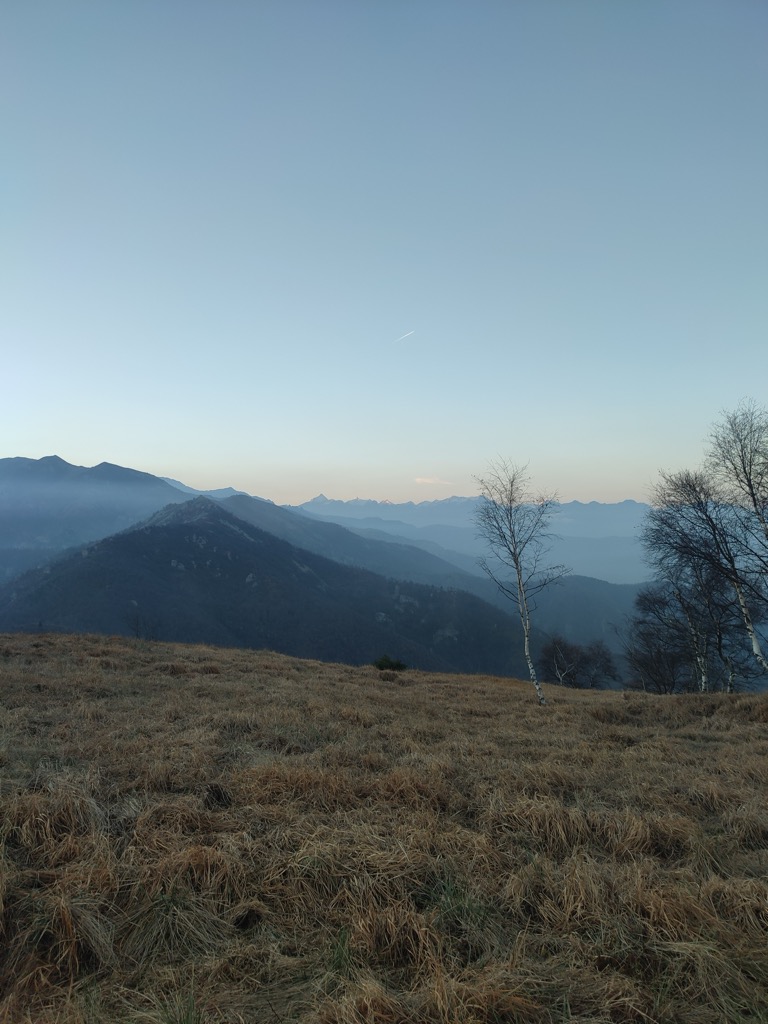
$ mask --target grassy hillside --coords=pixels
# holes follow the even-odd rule
[[[91,637],[4,635],[0,641],[0,1021],[30,1024],[250,1024],[276,1022],[339,1024],[490,1024],[494,1022],[682,1022],[710,1024],[768,1019],[768,696],[667,697],[547,690],[550,705],[539,709],[528,684],[494,678],[385,673],[264,653]]]

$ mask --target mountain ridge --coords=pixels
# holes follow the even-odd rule
[[[54,631],[146,636],[157,639],[271,649],[298,656],[361,664],[388,653],[416,667],[434,670],[518,674],[524,669],[514,643],[515,624],[508,615],[471,594],[402,581],[394,581],[362,569],[346,566],[292,545],[240,519],[213,500],[201,496],[181,505],[175,504],[124,531],[75,550],[0,587],[0,631]]]
[[[168,526],[172,524],[173,508],[195,500],[216,502],[240,519],[296,547],[347,566],[375,573],[385,578],[452,590],[462,590],[508,614],[510,606],[478,568],[478,544],[472,527],[443,525],[411,526],[398,520],[344,518],[336,522],[298,507],[284,506],[245,493],[182,491],[160,478],[107,463],[92,468],[74,467],[55,455],[41,460],[0,460],[0,581],[12,582],[25,571],[47,563],[64,552],[121,533],[161,512]],[[613,562],[626,562],[625,540],[619,540],[616,555],[611,541],[600,540],[596,550],[587,550],[581,566],[562,556],[555,559],[573,565],[574,573],[555,594],[544,595],[538,617],[541,630],[562,632],[561,623],[569,624],[567,638],[580,643],[600,638],[618,651],[615,627],[628,616],[638,585],[603,581],[596,572],[584,571],[584,566],[595,566],[601,557],[609,570]],[[455,518],[457,511],[466,517],[469,499],[455,497],[422,503],[420,515],[432,518],[435,507]],[[402,509],[390,503],[386,506],[391,517],[402,515]],[[595,544],[588,538],[569,543],[593,548]],[[20,474],[27,483],[14,483]]]
[[[348,502],[326,499],[318,503],[316,499],[293,508],[302,514],[344,526],[364,537],[383,540],[386,535],[400,542],[415,545],[440,556],[466,571],[480,573],[476,564],[485,551],[484,543],[478,536],[474,523],[474,513],[480,498],[454,497],[431,502],[394,504],[358,499]],[[620,503],[572,502],[555,505],[551,521],[551,555],[554,562],[570,565],[577,574],[594,577],[615,584],[640,583],[648,581],[650,574],[639,539],[640,531],[648,506],[630,499]]]

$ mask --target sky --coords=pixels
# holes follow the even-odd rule
[[[230,486],[292,505],[315,496],[419,501],[478,493],[476,480],[499,455],[528,465],[533,484],[566,500],[646,500],[659,472],[696,465],[712,423],[746,397],[765,402],[768,364],[768,3],[755,0],[134,0],[6,0],[0,9],[0,351],[0,457],[57,455],[79,466],[109,461],[205,488]]]

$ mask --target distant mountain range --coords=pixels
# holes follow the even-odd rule
[[[393,580],[301,550],[229,513],[220,503],[201,497],[163,509],[145,522],[70,553],[20,577],[0,590],[0,631],[35,629],[103,633],[269,649],[320,660],[366,663],[388,653],[415,667],[434,670],[519,674],[525,668],[513,642],[514,625],[507,615],[470,594]]]
[[[485,552],[474,527],[473,517],[478,497],[454,497],[442,500],[397,504],[357,499],[346,501],[331,500],[322,495],[296,507],[307,515],[343,525],[362,535],[381,540],[393,538],[424,548],[471,573],[478,573],[477,559]],[[557,505],[552,521],[551,557],[553,562],[567,565],[576,573],[615,583],[639,583],[650,578],[639,541],[639,532],[649,506],[629,500],[613,504],[570,502]]]
[[[107,536],[126,528],[145,518],[167,504],[185,500],[178,489],[152,475],[106,463],[90,468],[73,466],[55,455],[41,459],[13,458],[0,459],[0,582],[41,563],[67,548]]]
[[[75,467],[54,456],[39,460],[0,459],[0,583],[0,629],[56,628],[156,635],[160,638],[275,647],[292,654],[353,661],[388,653],[416,665],[466,671],[523,671],[515,620],[509,618],[510,605],[478,570],[479,547],[471,522],[477,499],[456,497],[442,501],[395,505],[370,501],[336,502],[322,497],[292,509],[227,488],[205,493],[169,480],[106,463],[92,468]],[[535,621],[540,635],[557,631],[578,642],[601,638],[618,651],[616,629],[631,611],[638,585],[618,585],[576,574],[541,596]],[[615,506],[573,503],[559,506],[556,523],[565,544],[593,545],[605,561],[615,549],[614,574],[626,573],[644,507],[632,501]],[[190,557],[192,535],[203,538],[209,558]],[[218,552],[227,548],[239,569],[230,573]],[[409,613],[422,608],[418,621]],[[356,595],[351,606],[343,594]]]

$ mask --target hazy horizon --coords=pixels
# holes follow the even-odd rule
[[[741,0],[585,0],[371,1],[264,0],[257,4],[164,0],[159,4],[105,4],[96,0],[39,0],[0,9],[0,117],[5,145],[0,302],[5,374],[0,433],[5,452],[38,458],[55,451],[74,465],[111,461],[206,489],[231,486],[292,505],[315,495],[421,501],[475,492],[475,480],[499,454],[529,466],[534,486],[566,500],[646,500],[659,471],[698,463],[711,423],[751,393],[765,363],[768,280],[768,5]]]
[[[282,500],[258,488],[249,488],[240,483],[229,482],[218,482],[214,484],[192,482],[188,477],[181,478],[173,473],[154,471],[141,466],[120,464],[106,458],[103,462],[119,465],[123,468],[148,473],[161,479],[200,491],[211,491],[229,487],[256,497],[267,499],[281,505],[301,505],[320,497],[333,501],[365,500],[396,504],[411,502],[418,503],[476,496],[479,492],[477,486],[464,492],[456,491],[437,498],[428,498],[415,492],[413,497],[401,497],[397,499],[369,494],[354,493],[344,494],[332,493],[327,489],[322,489],[309,494],[297,486],[295,494],[301,496]],[[629,501],[646,504],[648,499],[630,497],[611,499],[568,497],[557,493],[556,498],[562,504],[574,501],[586,504],[594,502],[608,504],[616,504]],[[41,456],[18,455],[1,455],[0,458],[12,458],[17,457],[38,460],[44,458],[58,457],[74,467],[89,469],[93,468],[100,463],[88,464],[66,458],[58,452],[49,451]]]

